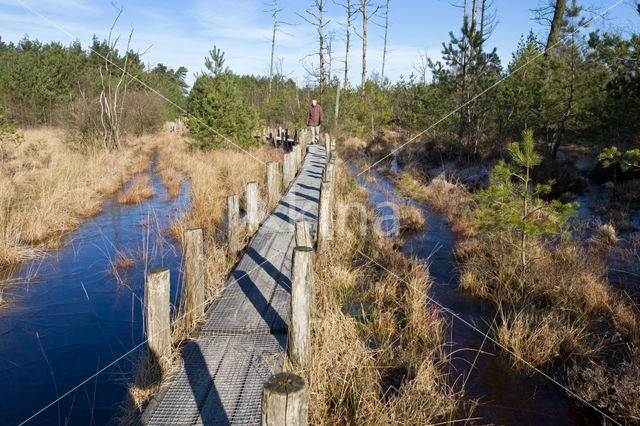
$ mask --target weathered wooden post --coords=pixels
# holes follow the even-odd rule
[[[259,214],[258,197],[258,186],[257,182],[247,182],[245,189],[246,212],[247,224],[247,230],[250,235],[254,233],[258,229],[260,220]]]
[[[327,132],[325,135],[325,144],[326,160],[327,162],[330,160],[331,146],[331,138],[329,134]]]
[[[296,246],[301,247],[308,247],[313,248],[313,242],[310,235],[310,228],[309,221],[305,219],[295,220],[295,232]]]
[[[204,251],[203,232],[201,228],[195,229],[188,229],[184,231],[184,275],[185,279],[184,296],[184,319],[188,325],[194,324],[200,317],[204,315],[204,304],[205,300],[204,291],[205,270],[204,269]]]
[[[335,187],[336,173],[335,158],[331,158],[331,160],[327,164],[325,169],[326,173],[326,178],[330,183],[329,208],[330,212],[334,212],[335,194]],[[333,214],[330,214],[330,227],[333,231],[334,220],[333,222]],[[329,241],[333,239],[333,232],[330,232],[328,236]]]
[[[307,154],[308,150],[307,146],[307,142],[306,137],[302,137],[300,141],[301,148],[302,164],[304,164],[304,160]]]
[[[159,361],[169,353],[171,345],[170,314],[170,273],[168,268],[156,268],[149,271],[145,284],[146,329],[149,349],[152,355]]]
[[[277,204],[281,194],[281,190],[282,178],[280,175],[279,167],[279,163],[272,161],[267,163],[266,179],[267,197],[268,210],[274,209]]]
[[[291,153],[285,153],[283,159],[283,189],[287,189],[295,177],[295,173],[294,154],[290,152]]]
[[[296,172],[300,170],[302,162],[301,161],[301,149],[300,145],[294,145],[292,151],[294,155],[295,168]]]
[[[319,207],[318,222],[316,236],[317,247],[318,251],[324,250],[328,241],[332,239],[331,230],[331,202],[330,204],[331,181],[323,181],[321,184]]]
[[[262,426],[306,426],[308,422],[308,387],[306,381],[301,377],[292,373],[283,372],[270,377],[265,383],[263,387],[262,412]]]
[[[289,360],[304,368],[308,364],[310,356],[310,320],[313,295],[313,260],[314,250],[309,247],[294,247],[291,278],[291,318],[289,331],[288,350]]]
[[[240,250],[240,239],[239,235],[240,231],[239,197],[235,194],[227,197],[227,237],[229,254],[234,257]]]

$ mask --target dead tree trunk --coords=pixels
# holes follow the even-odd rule
[[[366,95],[365,89],[366,79],[366,60],[367,38],[367,25],[368,21],[367,12],[367,0],[360,0],[361,5],[362,21],[362,40],[363,44],[362,49],[362,61],[361,84],[361,93],[363,97]]]
[[[472,26],[475,30],[477,24],[478,4],[478,0],[473,0],[472,7]]]
[[[273,8],[271,9],[273,20],[272,38],[271,45],[271,54],[269,75],[268,98],[269,99],[271,98],[274,69],[275,52],[276,36],[277,31],[278,27],[278,13],[282,10],[278,8],[277,0],[275,0],[273,4]]]
[[[387,0],[385,8],[385,23],[384,40],[383,55],[381,73],[381,84],[384,85],[385,83],[385,68],[387,52],[388,31],[389,21],[389,6],[390,0]]]
[[[343,87],[346,88],[348,87],[348,63],[350,47],[350,33],[352,13],[351,4],[351,0],[347,0],[347,6],[346,4],[347,12],[347,19],[346,34],[345,45],[344,78]]]
[[[100,119],[102,128],[103,144],[104,150],[117,149],[121,148],[121,141],[120,120],[123,110],[123,100],[126,96],[127,87],[131,80],[128,72],[129,64],[129,56],[130,46],[133,30],[130,32],[124,57],[124,61],[122,67],[115,65],[118,39],[112,40],[113,30],[123,10],[120,10],[114,21],[109,33],[107,41],[108,51],[104,58],[104,62],[99,69],[101,81],[101,89],[99,97],[99,101],[101,109]],[[112,75],[115,73],[114,69],[118,71],[116,76]]]
[[[331,22],[324,19],[325,4],[325,0],[314,0],[313,7],[308,9],[305,11],[306,15],[298,14],[302,19],[316,28],[317,36],[319,44],[319,49],[317,54],[319,58],[318,78],[320,91],[319,101],[324,93],[326,84],[325,65],[325,53],[326,49],[325,36],[324,28]]]
[[[316,6],[318,10],[318,27],[319,49],[319,72],[320,94],[321,97],[324,92],[325,86],[325,63],[324,52],[325,48],[324,43],[324,27],[323,18],[324,0],[316,0]]]

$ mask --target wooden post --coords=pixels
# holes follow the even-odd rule
[[[184,275],[185,279],[184,296],[184,318],[187,324],[191,325],[204,315],[204,304],[205,300],[204,291],[205,270],[204,269],[204,253],[203,232],[201,228],[195,229],[188,229],[184,231]]]
[[[329,211],[332,212],[334,211],[335,196],[335,181],[336,171],[335,160],[336,159],[332,158],[326,166],[326,171],[327,179],[330,183],[329,207]],[[329,213],[330,229],[333,230],[334,224],[333,218],[333,214]],[[330,232],[327,237],[327,239],[332,240],[333,238],[333,232]]]
[[[306,138],[302,137],[300,142],[301,148],[302,164],[304,164],[304,160],[307,154],[307,150],[308,150],[307,146],[307,142]]]
[[[265,383],[263,387],[262,406],[262,426],[306,426],[308,422],[308,387],[306,381],[301,377],[292,373],[283,372],[270,377]]]
[[[294,145],[293,148],[294,157],[295,167],[296,172],[300,170],[302,164],[301,159],[301,146],[299,145]]]
[[[247,230],[250,235],[257,231],[260,222],[258,202],[258,186],[257,182],[247,182],[245,189],[246,212],[247,224]]]
[[[227,237],[229,253],[231,256],[235,256],[240,250],[240,240],[239,236],[240,226],[239,197],[236,195],[227,196]]]
[[[146,329],[149,349],[152,355],[159,361],[168,354],[171,346],[170,313],[170,273],[168,268],[156,268],[149,271],[145,285]]]
[[[325,135],[325,143],[326,159],[327,163],[330,159],[331,145],[331,139],[329,134],[327,132]]]
[[[320,251],[324,250],[328,241],[332,238],[331,231],[331,210],[330,199],[331,181],[322,181],[321,186],[319,207],[318,222],[318,226],[316,234],[317,249]]]
[[[313,248],[313,243],[310,234],[310,228],[309,221],[305,219],[302,219],[295,221],[295,232],[296,246],[301,247],[308,247]]]
[[[280,175],[279,167],[279,163],[272,161],[267,163],[267,171],[266,180],[267,196],[268,210],[274,209],[277,204],[280,198],[281,192],[281,187],[282,179]]]
[[[283,160],[283,189],[287,189],[295,177],[295,172],[294,157],[293,153],[285,153]]]
[[[291,279],[291,318],[289,330],[288,351],[289,359],[303,368],[307,366],[310,356],[310,323],[311,309],[313,297],[313,258],[314,252],[312,248],[308,247],[295,247],[293,251],[293,257]]]

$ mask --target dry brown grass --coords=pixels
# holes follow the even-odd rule
[[[410,173],[403,173],[395,176],[395,183],[404,196],[412,198],[419,202],[428,204],[438,212],[445,215],[447,223],[458,236],[465,238],[469,238],[476,235],[471,222],[465,218],[466,209],[470,206],[471,200],[466,190],[462,184],[449,182],[443,177],[436,178],[426,185],[422,184],[420,180],[416,178]]]
[[[178,196],[184,182],[183,178],[179,172],[174,168],[168,165],[171,161],[171,159],[167,158],[168,153],[167,150],[161,150],[158,155],[158,162],[156,166],[156,172],[160,173],[164,187],[166,188],[169,198],[172,199]]]
[[[136,177],[128,188],[118,196],[118,201],[120,204],[131,205],[139,204],[148,199],[152,198],[155,193],[153,189],[150,185],[151,177],[145,174]]]
[[[25,141],[19,146],[8,146],[7,158],[0,168],[0,259],[0,265],[21,261],[41,249],[57,247],[61,242],[63,236],[78,226],[82,218],[98,214],[101,210],[102,196],[114,193],[134,174],[143,171],[148,165],[147,138],[133,139],[127,147],[118,152],[90,151],[79,151],[65,141],[65,134],[61,129],[52,128],[24,129]]]
[[[408,234],[422,231],[426,225],[426,221],[422,212],[417,206],[406,204],[399,207],[399,223],[401,234]]]
[[[359,235],[359,223],[355,218],[350,216],[345,236],[333,242],[328,250],[316,257],[316,290],[317,310],[313,328],[310,366],[304,371],[294,366],[288,366],[308,379],[310,386],[310,424],[427,424],[451,420],[458,411],[459,395],[448,384],[438,359],[442,359],[443,319],[427,304],[427,292],[431,284],[424,264],[406,258],[394,248],[393,243],[370,233]],[[363,193],[347,183],[345,167],[338,167],[337,198],[345,203],[366,201]],[[372,263],[367,257],[374,259],[378,263]]]
[[[512,314],[502,315],[503,320],[496,328],[496,334],[498,342],[512,353],[512,362],[516,370],[529,371],[531,367],[540,368],[557,360],[563,360],[569,357],[580,357],[585,358],[596,354],[602,349],[603,341],[590,338],[588,330],[577,321],[573,321],[564,317],[561,313],[550,311],[544,312],[521,310]]]

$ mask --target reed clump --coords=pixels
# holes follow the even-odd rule
[[[136,177],[128,188],[123,191],[118,197],[118,203],[126,205],[133,205],[140,204],[144,201],[151,198],[155,195],[155,192],[150,185],[151,177],[145,174]]]

